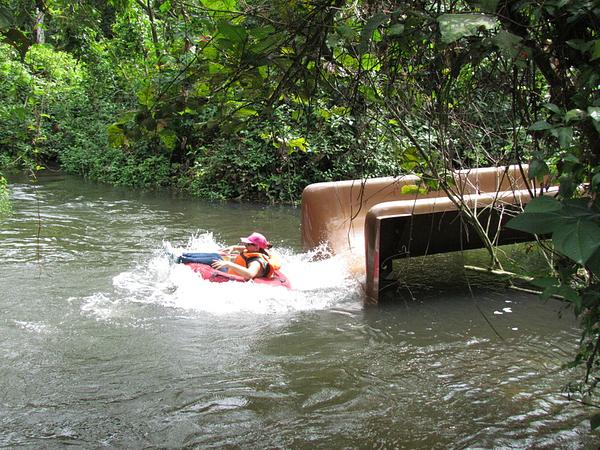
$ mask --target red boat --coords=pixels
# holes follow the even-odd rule
[[[238,282],[245,282],[249,281],[238,275],[220,271],[214,268],[209,265],[197,263],[183,263],[197,273],[203,278],[211,282],[227,282],[231,281]],[[285,287],[291,290],[291,284],[288,278],[279,271],[275,271],[274,276],[270,278],[253,278],[252,283],[263,284],[274,286]]]

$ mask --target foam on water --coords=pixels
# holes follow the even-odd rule
[[[113,284],[117,296],[130,302],[159,304],[164,306],[218,314],[246,313],[265,314],[274,314],[296,311],[328,309],[334,307],[355,307],[362,304],[360,283],[350,272],[344,258],[330,255],[322,248],[306,253],[295,253],[289,249],[275,248],[282,260],[283,271],[290,280],[293,288],[289,290],[285,288],[252,283],[229,282],[225,283],[215,283],[204,280],[186,266],[172,263],[164,249],[156,249],[148,262],[113,277]],[[212,233],[205,233],[191,238],[185,246],[173,246],[176,251],[201,252],[214,252],[226,245],[216,241]],[[92,304],[99,306],[97,297],[88,302],[87,309]]]

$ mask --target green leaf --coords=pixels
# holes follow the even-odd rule
[[[600,186],[600,173],[598,173],[594,175],[592,179],[592,186],[594,189]]]
[[[411,184],[409,185],[405,185],[401,187],[401,194],[405,195],[410,194],[418,194],[419,192],[419,188],[417,185]]]
[[[316,114],[320,117],[327,121],[328,120],[331,118],[331,113],[326,109],[321,108],[317,108],[315,111]]]
[[[247,34],[244,28],[240,26],[234,25],[224,21],[218,23],[217,26],[219,33],[227,39],[237,44],[244,42],[247,38]]]
[[[558,286],[559,281],[557,278],[551,277],[540,277],[532,280],[531,283],[534,286],[545,289]]]
[[[545,176],[550,174],[550,170],[548,166],[545,161],[536,159],[532,161],[529,165],[528,172],[528,179],[541,179]]]
[[[583,110],[579,109],[571,109],[565,114],[564,119],[566,123],[568,123],[573,120],[580,120],[584,118],[585,117],[585,113]]]
[[[121,147],[125,144],[126,140],[123,129],[116,124],[111,124],[107,129],[108,138],[109,142],[112,146],[117,148]]]
[[[592,431],[599,427],[600,425],[600,413],[595,413],[597,414],[593,414],[590,418],[590,426]]]
[[[202,48],[202,54],[207,60],[212,61],[217,61],[219,58],[219,53],[216,47],[212,45],[208,45]]]
[[[136,92],[137,97],[140,104],[149,108],[152,108],[154,102],[155,92],[153,86],[147,85],[140,90]]]
[[[256,110],[249,108],[241,108],[237,110],[236,110],[234,114],[236,117],[241,118],[247,117],[254,116],[258,115],[258,112]]]
[[[14,20],[14,19],[10,11],[10,10],[3,6],[0,6],[0,30],[8,28],[13,24]]]
[[[359,63],[357,59],[347,54],[343,54],[338,60],[338,61],[342,66],[343,68],[348,70],[349,71],[353,71],[359,68]]]
[[[587,110],[589,116],[592,120],[592,122],[597,132],[600,133],[600,107],[594,107],[590,106]]]
[[[227,12],[235,12],[236,10],[237,4],[236,0],[201,0],[202,3],[207,10],[217,12],[215,13],[220,13],[224,11]]]
[[[541,196],[533,199],[527,204],[525,208],[525,212],[530,213],[543,213],[556,212],[562,210],[562,205],[559,201],[554,198],[546,196]]]
[[[172,151],[175,147],[177,140],[177,135],[174,130],[168,129],[164,129],[160,131],[159,136],[161,141],[167,150]]]
[[[278,31],[271,25],[265,25],[267,26],[262,26],[254,28],[253,28],[248,31],[253,38],[260,40],[262,40],[269,37],[271,37]]]
[[[388,28],[387,35],[390,36],[398,36],[404,33],[404,24],[399,23],[395,23]]]
[[[380,70],[381,66],[377,57],[373,54],[369,53],[366,53],[361,56],[361,66],[363,70],[367,70],[367,71],[371,70],[378,71]]]
[[[379,26],[388,19],[387,15],[381,12],[378,12],[367,20],[361,31],[360,42],[358,48],[359,55],[365,53],[368,49],[370,41],[372,40],[374,31],[376,31]]]
[[[268,78],[269,74],[269,66],[267,65],[262,65],[257,68],[259,74],[261,78],[266,79]]]
[[[564,223],[564,219],[561,215],[554,213],[533,213],[523,212],[507,222],[506,227],[526,232],[528,233],[541,235],[544,234],[552,233]]]
[[[552,103],[547,103],[543,105],[543,107],[555,113],[556,114],[561,114],[561,109],[556,105]]]
[[[580,164],[580,162],[579,158],[575,155],[571,153],[568,153],[562,157],[563,164],[564,163],[572,165],[575,164]]]
[[[588,219],[580,219],[573,222],[564,224],[553,232],[552,239],[556,250],[579,264],[584,264],[600,246],[600,226]]]
[[[517,57],[522,46],[522,38],[516,35],[506,31],[501,30],[491,39],[498,47],[505,56],[509,58],[513,58]]]
[[[171,1],[170,0],[166,0],[160,5],[159,10],[161,13],[165,13],[172,9]]]
[[[482,14],[443,14],[437,18],[443,43],[450,43],[466,36],[470,36],[478,34],[480,30],[488,30],[496,28],[498,24],[496,18],[490,15]]]
[[[600,58],[600,39],[596,39],[594,43],[592,49],[593,47],[592,52],[591,61],[593,61],[599,58]]]
[[[354,29],[350,26],[347,24],[343,23],[335,27],[338,34],[344,38],[349,41],[353,41],[356,37],[356,33]]]
[[[599,248],[589,257],[586,263],[586,265],[595,275],[600,277],[600,248]]]
[[[298,137],[300,138],[294,138],[289,140],[287,143],[291,154],[295,150],[299,150],[303,152],[305,152],[308,150],[307,146],[306,139],[302,137]]]
[[[210,95],[211,89],[210,85],[204,82],[198,81],[195,85],[195,95],[199,97],[206,97]]]
[[[577,186],[573,179],[572,173],[562,173],[559,179],[559,191],[560,195],[564,197],[568,197],[572,196]]]
[[[583,53],[589,51],[590,49],[593,45],[593,41],[587,41],[580,39],[574,39],[566,41],[566,44],[572,48],[576,49]]]
[[[214,62],[210,62],[208,65],[208,70],[210,75],[212,75],[225,72],[225,67],[221,64]]]
[[[16,107],[12,109],[12,113],[19,121],[24,122],[29,116],[29,114],[30,110],[26,108],[22,107]]]
[[[576,218],[588,218],[593,219],[594,216],[598,216],[599,211],[595,208],[590,208],[589,202],[589,198],[578,198],[574,199],[563,200],[563,215]]]
[[[558,129],[558,136],[559,144],[560,148],[566,148],[570,147],[572,141],[573,135],[573,128],[571,127],[561,127],[559,128]]]
[[[540,120],[531,125],[528,129],[531,131],[541,131],[551,129],[554,127],[546,121],[544,120]]]
[[[582,302],[582,297],[578,294],[576,290],[567,285],[563,284],[557,288],[555,293],[563,297],[567,300],[573,303],[576,309],[576,311],[581,308]]]

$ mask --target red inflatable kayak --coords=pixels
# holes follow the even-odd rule
[[[215,269],[209,265],[196,263],[183,263],[197,273],[203,278],[211,282],[227,282],[231,281],[238,282],[248,282],[242,277],[237,275],[224,272]],[[288,278],[279,271],[275,271],[273,278],[256,278],[252,280],[253,283],[284,287],[291,289],[291,284]]]

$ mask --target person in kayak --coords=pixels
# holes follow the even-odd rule
[[[233,245],[219,250],[219,253],[184,253],[177,258],[177,262],[184,263],[192,263],[209,264],[215,269],[242,276],[244,279],[249,280],[256,278],[270,278],[274,276],[275,271],[281,267],[279,260],[272,255],[268,250],[271,246],[266,237],[257,231],[246,237],[241,238],[242,245]],[[231,257],[235,255],[234,261],[222,257]]]

